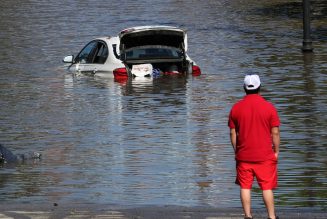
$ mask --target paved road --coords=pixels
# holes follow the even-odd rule
[[[20,205],[9,205],[1,203],[0,208],[0,219],[30,219],[85,219],[89,218],[102,219],[228,219],[241,219],[243,218],[241,209],[228,209],[206,208],[194,207],[196,208],[191,208],[172,206],[161,207],[127,208],[111,206],[87,205],[71,204],[62,206],[58,204],[54,204],[50,206],[43,206],[30,204]],[[317,218],[327,218],[327,212],[306,211],[296,210],[290,211],[283,210],[279,212],[280,218],[292,218],[301,219],[308,218],[312,219]],[[265,211],[264,209],[258,209],[253,212],[256,219],[266,218]]]

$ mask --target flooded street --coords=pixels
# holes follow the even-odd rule
[[[302,39],[302,3],[282,0],[245,1],[237,0],[209,1],[160,1],[156,0],[124,1],[60,1],[29,1],[5,0],[0,2],[0,106],[0,143],[16,153],[39,151],[44,155],[40,163],[0,167],[0,190],[1,202],[17,204],[24,203],[94,203],[124,206],[158,205],[240,207],[239,188],[234,183],[235,176],[233,148],[230,144],[227,118],[231,106],[244,95],[242,86],[244,73],[258,73],[263,83],[262,95],[275,104],[281,118],[281,149],[279,167],[279,187],[276,191],[276,206],[282,208],[302,208],[327,210],[327,194],[327,28],[326,3],[316,4],[312,24],[312,33],[314,53],[305,54],[301,53]],[[159,79],[152,81],[130,81],[125,84],[115,82],[111,79],[82,75],[74,75],[66,71],[62,59],[65,55],[77,54],[88,41],[101,36],[115,36],[119,31],[128,27],[153,24],[177,26],[188,30],[189,54],[201,68],[203,74],[198,77]],[[254,207],[263,207],[261,192],[255,183],[253,202]]]

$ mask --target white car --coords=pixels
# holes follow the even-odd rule
[[[118,37],[104,37],[95,39],[90,42],[80,51],[76,57],[72,55],[66,56],[63,61],[70,64],[68,68],[72,72],[89,73],[102,76],[111,77],[118,79],[122,79],[132,77],[159,77],[165,75],[169,75],[176,74],[180,75],[185,74],[190,74],[197,76],[201,74],[201,70],[190,57],[186,54],[187,48],[187,36],[186,31],[175,27],[165,26],[140,26],[126,29],[120,32]]]
[[[91,74],[101,75],[109,77],[114,77],[113,72],[115,69],[124,68],[125,66],[119,58],[118,52],[119,50],[119,37],[103,37],[95,39],[90,42],[80,51],[76,57],[72,55],[66,56],[63,60],[64,63],[69,63],[68,70],[72,72],[86,73]]]

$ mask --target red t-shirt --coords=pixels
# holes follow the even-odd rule
[[[235,128],[237,135],[236,156],[236,160],[255,162],[268,160],[274,158],[274,152],[272,146],[271,128],[280,126],[280,122],[277,111],[273,105],[258,94],[247,95],[233,106],[230,112],[228,124],[231,129]]]

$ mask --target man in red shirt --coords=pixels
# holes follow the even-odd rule
[[[235,152],[236,166],[237,175],[235,183],[240,185],[241,190],[240,193],[242,205],[246,219],[252,219],[251,208],[251,189],[255,176],[258,183],[263,192],[263,198],[269,218],[274,219],[279,218],[275,214],[273,190],[277,187],[277,163],[280,141],[280,134],[279,130],[280,122],[277,111],[273,105],[267,101],[259,94],[261,85],[260,79],[258,75],[246,75],[244,79],[244,89],[246,93],[245,97],[234,105],[230,111],[228,125],[230,129],[230,139]]]

